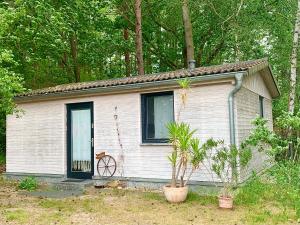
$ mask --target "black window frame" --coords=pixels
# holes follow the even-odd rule
[[[264,118],[264,97],[259,95],[259,109],[260,117],[263,118]]]
[[[164,96],[168,95],[172,96],[173,105],[172,109],[173,113],[173,121],[175,121],[174,110],[174,92],[172,91],[167,91],[163,92],[149,93],[141,94],[141,112],[142,130],[142,143],[167,143],[169,142],[169,138],[157,139],[159,138],[147,138],[146,133],[147,135],[147,123],[148,113],[147,98],[151,97],[160,96]]]

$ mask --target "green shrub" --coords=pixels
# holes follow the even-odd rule
[[[3,151],[2,152],[0,148],[0,165],[1,165],[5,164],[6,160],[6,159],[5,155]]]
[[[18,186],[19,188],[20,189],[30,191],[36,190],[38,186],[38,184],[37,180],[33,177],[26,177],[25,179],[21,180],[21,181]]]

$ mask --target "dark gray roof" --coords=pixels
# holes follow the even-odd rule
[[[202,76],[216,74],[232,72],[248,71],[251,69],[259,68],[268,67],[268,62],[265,58],[263,59],[253,60],[220,65],[216,65],[212,66],[195,68],[194,70],[190,71],[186,69],[160,73],[154,74],[134,76],[114,79],[85,82],[65,84],[46,88],[33,90],[25,93],[20,94],[17,96],[18,98],[25,97],[45,95],[55,93],[65,93],[74,91],[79,90],[83,90],[102,87],[109,87],[123,85],[143,83],[175,79],[191,77]]]

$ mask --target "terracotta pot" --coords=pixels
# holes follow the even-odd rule
[[[232,209],[233,207],[233,198],[231,197],[219,196],[219,207],[225,209]]]
[[[188,192],[188,186],[180,187],[170,187],[170,185],[167,185],[163,187],[163,191],[166,198],[168,202],[174,203],[178,203],[183,202],[186,200]]]

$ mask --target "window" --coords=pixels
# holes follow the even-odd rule
[[[142,94],[141,98],[142,116],[142,143],[161,143],[168,142],[168,131],[166,125],[170,122],[174,121],[173,92],[162,92],[160,93]]]
[[[263,119],[264,115],[264,97],[260,96],[259,97],[259,103],[260,117],[262,117]]]

